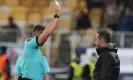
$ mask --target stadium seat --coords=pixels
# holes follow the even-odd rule
[[[18,3],[20,6],[31,7],[32,5],[32,1],[34,0],[19,0]]]
[[[42,7],[40,8],[48,6],[49,2],[48,0],[33,0],[32,8],[33,7],[37,7],[39,8]]]
[[[20,20],[25,21],[26,19],[26,14],[24,13],[15,13],[14,15],[13,13],[13,18],[16,20]]]
[[[27,12],[27,8],[23,6],[14,6],[16,7],[12,7],[11,9],[13,13],[17,13],[15,12],[19,13],[17,12],[21,13],[25,12],[23,13]]]
[[[0,0],[0,6],[2,6],[6,4],[6,1],[4,0]]]
[[[17,6],[18,5],[18,1],[20,0],[6,0],[6,5],[11,6]],[[3,0],[3,1],[4,1],[5,0]]]
[[[9,16],[14,16],[12,17],[16,20],[25,20],[26,14],[26,8],[18,6],[16,7],[12,7],[10,12],[4,13],[0,13],[0,20],[6,20],[6,22]]]
[[[60,20],[59,25],[58,23],[59,28],[70,29],[71,29],[71,25],[72,25],[70,21],[62,20]]]
[[[72,8],[76,8],[77,0],[65,0],[64,4],[65,2],[65,6]]]
[[[34,22],[39,23],[41,19],[41,17],[40,13],[36,12],[37,13],[29,13],[28,16],[28,22]]]
[[[9,13],[0,13],[0,20],[4,20],[3,21],[8,19],[9,15]]]
[[[101,16],[102,12],[102,9],[100,8],[94,8],[91,10],[90,19],[93,20],[99,20]]]
[[[12,7],[10,15],[14,17],[15,20],[24,20],[22,21],[26,20],[26,18],[27,8],[22,6],[15,6],[17,7]]]
[[[100,8],[92,8],[91,12],[89,16],[92,23],[91,22],[92,26],[93,27],[98,28],[100,24],[101,17],[102,13],[102,9]]]
[[[95,36],[96,32],[97,34],[97,29],[91,28],[89,29],[87,30],[89,31],[87,31],[90,36]]]
[[[45,14],[47,15],[48,14],[53,14],[54,10],[54,8],[50,8],[46,7],[46,9],[45,7],[43,11],[44,13]]]

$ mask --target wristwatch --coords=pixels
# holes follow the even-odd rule
[[[55,13],[54,18],[59,18],[60,16],[56,14]]]

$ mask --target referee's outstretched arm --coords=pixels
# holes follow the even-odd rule
[[[53,32],[55,28],[59,17],[62,10],[60,6],[58,5],[56,5],[55,11],[55,15],[51,22],[50,22],[43,32],[38,38],[38,45],[41,46],[44,44],[44,43],[52,33]]]

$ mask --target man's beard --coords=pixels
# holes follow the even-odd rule
[[[97,48],[101,48],[100,44],[97,44],[96,46]]]

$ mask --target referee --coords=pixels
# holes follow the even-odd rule
[[[24,51],[23,62],[24,60],[23,69],[23,74],[22,76],[23,80],[44,80],[45,75],[44,77],[45,72],[44,74],[43,71],[43,58],[42,53],[39,47],[40,45],[41,47],[52,33],[54,30],[58,21],[59,16],[61,12],[62,11],[60,6],[58,4],[55,9],[55,14],[52,20],[44,30],[44,27],[40,25],[38,25],[33,28],[33,33],[32,31],[33,36],[34,37],[30,39],[25,43],[24,47]]]
[[[95,43],[97,48],[96,50],[99,56],[99,57],[96,63],[93,76],[93,80],[118,80],[119,73],[120,69],[120,62],[119,58],[117,54],[117,50],[116,45],[117,44],[111,43],[111,36],[109,32],[105,29],[101,29],[103,30],[99,30],[97,33],[96,37],[96,41]]]
[[[23,68],[23,63],[24,65],[23,61],[23,57],[19,57],[17,60],[15,67],[15,75],[14,80],[22,80]],[[43,56],[43,63],[44,61],[43,66],[43,70],[45,74],[44,75],[48,77],[49,77],[48,72],[49,74],[50,70],[47,59]],[[46,78],[45,78],[45,80],[50,80]]]

